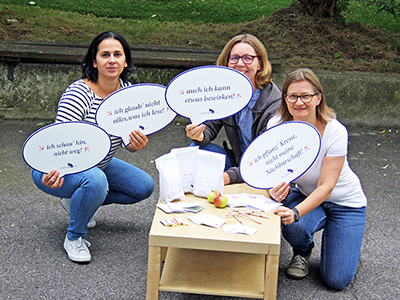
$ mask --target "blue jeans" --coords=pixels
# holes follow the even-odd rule
[[[224,147],[218,145],[213,143],[209,143],[203,146],[199,146],[199,148],[199,149],[208,151],[218,153],[225,155],[226,158],[225,163],[225,167],[224,171],[226,171],[233,166],[226,151],[225,151]],[[193,142],[189,145],[190,147],[194,146],[198,146],[198,145]]]
[[[359,208],[354,208],[343,206],[328,202],[324,202],[318,207],[299,219],[299,221],[283,227],[282,232],[285,239],[290,243],[293,248],[294,255],[308,256],[314,246],[313,237],[315,232],[323,229],[320,269],[321,275],[323,279],[329,287],[338,290],[343,290],[352,280],[355,274],[359,260],[364,231],[366,210],[365,207]],[[302,202],[306,197],[295,187],[285,201],[285,206],[292,208]]]
[[[103,170],[95,167],[79,173],[65,175],[63,185],[57,189],[52,189],[43,185],[42,178],[44,174],[32,169],[31,173],[33,181],[37,185],[39,189],[51,195],[62,198],[71,198],[70,207],[70,219],[67,233],[69,240],[75,240],[80,237],[85,238],[87,231],[87,224],[101,205],[114,203],[121,204],[130,204],[138,202],[147,198],[152,194],[154,187],[154,182],[150,175],[134,166],[117,158],[113,158],[107,167]]]

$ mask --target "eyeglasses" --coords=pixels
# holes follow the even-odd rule
[[[229,54],[228,59],[231,64],[236,64],[238,63],[241,58],[243,62],[243,63],[247,65],[249,65],[253,62],[254,58],[258,57],[258,55],[251,55],[247,54],[242,56],[234,55],[230,55]]]
[[[293,94],[289,95],[285,95],[286,99],[289,103],[293,103],[297,102],[297,99],[300,98],[303,103],[307,103],[311,101],[313,97],[317,95],[319,93],[314,93],[316,94],[305,94],[298,96]]]

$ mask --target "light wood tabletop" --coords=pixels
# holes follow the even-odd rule
[[[265,214],[268,218],[252,217],[262,224],[246,218],[239,218],[246,225],[258,230],[253,236],[241,234],[226,234],[223,230],[201,225],[196,225],[186,218],[195,214],[167,214],[157,208],[149,235],[148,277],[147,282],[147,300],[157,300],[159,291],[167,291],[235,296],[269,299],[275,299],[281,238],[280,227],[280,218],[275,215],[271,211]],[[204,200],[205,209],[201,213],[216,215],[221,218],[226,219],[225,225],[233,225],[239,221],[229,215],[230,207],[217,208],[204,198],[196,197],[192,194],[186,194],[185,202],[196,202]],[[254,189],[245,184],[226,185],[223,194],[237,194],[244,193],[269,195],[267,191]],[[187,222],[187,226],[166,227],[159,221],[175,217],[182,219]],[[161,249],[168,249],[163,268],[162,277],[160,282],[161,262]],[[243,212],[250,209],[243,208]]]

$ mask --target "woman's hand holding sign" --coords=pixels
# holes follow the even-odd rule
[[[129,134],[129,139],[130,143],[126,148],[128,151],[133,152],[138,151],[142,149],[146,146],[148,142],[148,138],[147,137],[144,133],[139,130],[136,129]]]
[[[280,202],[284,200],[286,198],[290,191],[290,187],[288,183],[284,182],[282,182],[280,183],[271,189],[269,191],[270,196],[276,201]]]
[[[58,170],[53,170],[48,173],[49,174],[44,174],[42,178],[42,182],[45,186],[49,188],[56,189],[62,186],[64,181],[64,178],[60,177],[60,172],[56,171]]]
[[[189,138],[202,142],[204,139],[204,131],[206,127],[206,125],[202,124],[200,125],[194,124],[190,124],[186,126],[186,133]]]

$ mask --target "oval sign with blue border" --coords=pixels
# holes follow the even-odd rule
[[[252,141],[243,154],[240,162],[239,169],[242,179],[249,185],[255,188],[264,189],[268,189],[272,188],[283,181],[290,183],[302,175],[309,169],[316,159],[319,153],[321,146],[321,138],[317,129],[308,123],[296,121],[292,121],[279,124],[270,128]]]
[[[49,125],[38,130],[31,135],[25,142],[23,146],[22,154],[25,161],[30,167],[44,173],[47,173],[54,169],[60,172],[60,176],[77,173],[88,169],[100,163],[109,153],[111,146],[111,141],[108,133],[96,125],[85,122],[63,122]]]

